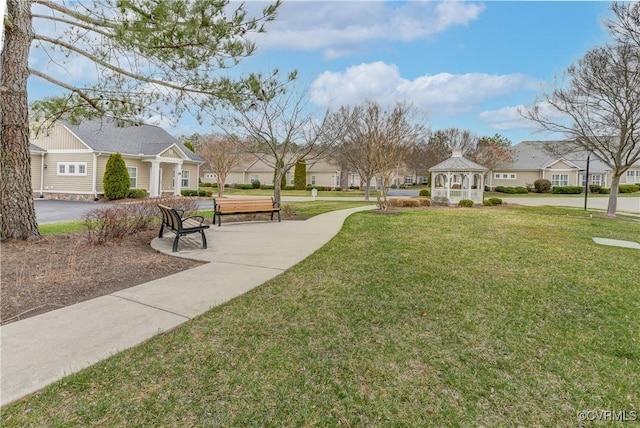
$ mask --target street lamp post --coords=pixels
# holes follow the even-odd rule
[[[587,203],[589,188],[589,176],[590,156],[591,152],[588,152],[587,163],[586,163],[585,184],[585,190],[584,207],[585,212],[587,209]]]

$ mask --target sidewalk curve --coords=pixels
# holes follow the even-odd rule
[[[130,288],[0,327],[0,405],[4,405],[30,394],[67,375],[85,368],[118,352],[136,345],[159,333],[167,331],[212,308],[242,294],[276,276],[309,256],[336,235],[350,214],[376,207],[366,206],[326,213],[304,221],[256,221],[213,225],[207,230],[208,250],[202,250],[199,234],[180,238],[179,253],[170,253],[174,234],[166,233],[164,238],[152,240],[153,249],[181,257],[207,262],[201,266]]]

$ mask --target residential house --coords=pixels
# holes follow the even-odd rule
[[[105,118],[86,121],[77,126],[64,121],[59,121],[41,130],[38,134],[32,132],[30,149],[31,153],[32,187],[36,197],[59,199],[87,200],[97,198],[104,193],[103,178],[107,161],[110,155],[117,152],[121,153],[129,172],[131,188],[146,189],[150,196],[159,196],[163,194],[180,194],[181,189],[198,189],[199,167],[203,161],[179,141],[160,127]]]
[[[548,179],[553,186],[584,186],[587,166],[587,158],[589,158],[589,184],[599,185],[603,187],[610,187],[612,176],[612,169],[596,155],[583,150],[576,150],[566,151],[562,149],[563,141],[524,141],[512,147],[514,152],[514,159],[512,163],[501,168],[491,171],[486,184],[493,189],[498,186],[505,186],[514,187],[518,186],[529,187],[538,179]],[[627,184],[640,183],[640,163],[636,163],[620,180],[620,184]]]

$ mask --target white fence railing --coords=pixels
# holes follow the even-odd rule
[[[447,198],[450,204],[457,204],[460,200],[465,199],[469,199],[476,203],[482,203],[483,197],[483,193],[482,189],[459,189],[437,188],[433,188],[431,195],[432,199],[435,198]]]

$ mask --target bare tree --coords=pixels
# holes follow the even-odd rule
[[[470,159],[479,164],[486,167],[490,172],[503,167],[513,162],[515,154],[511,148],[512,143],[508,138],[504,137],[499,134],[490,137],[486,136],[480,138],[477,142],[475,149],[467,154]]]
[[[636,2],[624,3],[613,2],[612,6],[612,10],[615,14],[616,20],[607,20],[605,23],[610,33],[620,41],[624,43],[629,43],[640,48],[640,3]]]
[[[218,197],[223,197],[225,183],[229,173],[236,167],[248,159],[248,154],[242,149],[243,145],[237,136],[233,135],[207,135],[199,137],[198,154],[203,160],[208,168],[217,175]]]
[[[377,194],[377,203],[381,210],[386,211],[389,206],[387,196],[392,177],[399,167],[404,166],[404,162],[418,142],[425,141],[429,130],[424,124],[426,119],[418,117],[416,109],[405,103],[397,103],[393,110],[389,111],[382,110],[379,105],[372,103],[367,106],[367,113],[365,117],[366,128],[372,131],[370,135],[374,143],[374,150],[373,155],[376,174],[380,182],[380,188]]]
[[[177,116],[189,109],[212,104],[216,99],[237,97],[238,81],[215,75],[219,70],[231,67],[255,51],[255,45],[245,37],[251,33],[264,31],[264,23],[275,19],[279,1],[267,6],[260,17],[250,17],[242,5],[234,10],[228,8],[228,0],[213,2],[177,2],[169,0],[96,1],[8,0],[4,24],[4,38],[0,60],[0,119],[1,169],[0,192],[1,240],[12,238],[26,239],[39,237],[31,190],[27,80],[32,75],[60,88],[64,94],[35,102],[31,110],[41,117],[53,120],[63,118],[77,123],[81,118],[109,115],[120,118],[131,118],[139,121],[141,117],[162,112],[170,105],[174,110],[168,114]],[[84,85],[72,76],[65,80],[36,67],[44,61],[30,67],[29,56],[32,47],[63,67],[73,60],[88,61],[96,68],[96,81]]]
[[[375,164],[375,142],[369,131],[364,125],[364,119],[366,115],[367,104],[353,107],[343,106],[337,111],[331,114],[327,124],[328,137],[337,143],[333,156],[335,158],[341,159],[343,165],[347,165],[359,174],[361,187],[365,188],[364,200],[369,202],[371,193],[370,184],[376,173]]]
[[[387,191],[391,184],[391,177],[398,168],[403,166],[408,155],[417,143],[425,139],[428,132],[423,123],[427,120],[419,116],[414,108],[404,103],[399,103],[390,111],[385,110],[377,103],[369,100],[364,103],[353,107],[344,106],[330,116],[331,138],[338,142],[337,151],[339,157],[347,160],[351,166],[360,176],[366,187],[365,194],[365,200],[369,200],[370,196],[369,184],[372,179],[379,178],[380,188],[377,194],[378,205],[384,210],[388,207],[387,198]]]
[[[320,121],[308,111],[308,90],[297,91],[294,82],[296,75],[292,72],[283,83],[272,79],[265,79],[260,75],[251,75],[246,87],[247,96],[231,103],[232,108],[228,110],[227,116],[218,115],[215,119],[220,127],[231,133],[235,133],[241,136],[240,140],[243,150],[258,157],[266,164],[274,169],[274,200],[280,204],[281,196],[282,178],[295,164],[303,160],[310,163],[320,158],[326,157],[333,147],[333,142],[324,138],[324,123],[326,116]]]
[[[591,49],[575,64],[569,67],[565,74],[568,80],[566,89],[557,82],[553,92],[544,94],[537,99],[535,105],[522,112],[524,116],[536,122],[543,128],[549,131],[563,133],[569,137],[567,152],[572,146],[594,153],[612,169],[613,175],[607,212],[608,216],[615,216],[617,207],[617,194],[621,176],[636,162],[640,161],[640,48],[623,40],[613,45],[608,45]],[[548,110],[540,107],[546,103],[554,114],[549,114]]]

